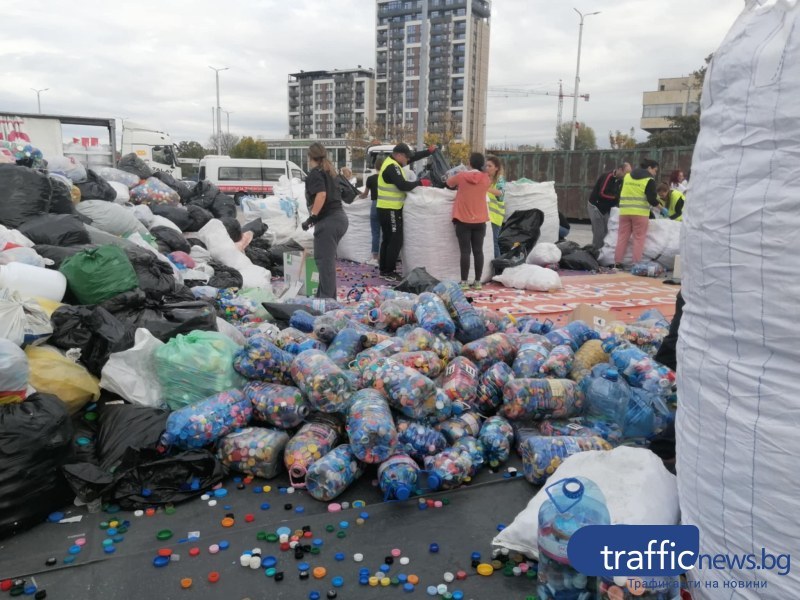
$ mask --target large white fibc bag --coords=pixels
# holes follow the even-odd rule
[[[648,223],[648,229],[643,254],[643,259],[658,262],[670,271],[674,266],[675,257],[680,254],[680,243],[682,227],[681,222],[668,219],[651,219]],[[613,207],[610,213],[608,223],[608,229],[598,261],[602,265],[611,265],[615,263],[614,259],[619,227],[619,208]],[[623,264],[632,264],[632,235],[623,259]]]
[[[243,215],[247,221],[260,217],[268,226],[267,236],[271,238],[273,244],[283,244],[292,238],[309,251],[313,246],[313,230],[303,231],[301,225],[309,216],[305,198],[305,184],[298,179],[294,178],[290,180],[284,174],[273,188],[274,195],[262,198],[246,196],[242,198],[242,207]]]
[[[544,220],[540,232],[539,242],[557,243],[559,236],[558,200],[553,182],[512,181],[506,184],[504,196],[506,218],[516,211],[536,208],[542,211],[544,215]]]
[[[504,547],[538,559],[538,519],[539,509],[548,497],[545,490],[550,485],[563,479],[574,477],[585,477],[596,483],[603,493],[611,519],[611,524],[630,525],[676,525],[679,517],[677,490],[675,476],[668,472],[659,458],[649,450],[622,446],[610,451],[590,451],[578,453],[567,458],[548,479],[545,484],[530,501],[525,509],[516,516],[512,524],[501,531],[492,541],[493,545]]]
[[[702,95],[701,130],[693,156],[690,198],[687,203],[681,253],[684,306],[678,345],[677,473],[683,522],[700,528],[700,553],[734,555],[756,554],[756,569],[693,570],[688,575],[702,583],[691,591],[695,600],[726,598],[796,598],[800,589],[800,568],[786,573],[787,561],[795,562],[800,538],[798,454],[800,348],[795,327],[800,320],[800,210],[798,190],[800,171],[800,6],[796,0],[750,1],[715,54],[707,74]],[[761,568],[762,549],[783,563],[783,568]],[[760,589],[739,589],[740,581],[767,584]],[[708,588],[709,579],[719,580],[719,589]]]
[[[248,288],[257,288],[271,291],[271,274],[269,270],[253,264],[247,256],[237,248],[221,221],[217,219],[211,219],[197,234],[197,238],[204,242],[211,256],[225,265],[239,271],[243,279],[243,287]]]
[[[366,264],[372,257],[372,237],[370,219],[372,203],[369,198],[365,199],[356,198],[351,204],[343,204],[344,210],[348,218],[348,228],[346,233],[339,243],[337,250],[338,258]]]
[[[458,243],[452,218],[452,212],[456,191],[427,187],[419,187],[407,193],[403,213],[403,223],[404,239],[402,254],[404,272],[407,276],[414,268],[425,267],[428,273],[441,280],[460,280],[460,256]],[[491,262],[494,257],[493,242],[491,226],[487,223],[483,247],[484,261],[483,273],[476,278],[474,272],[474,264],[471,258],[469,281],[476,279],[487,282],[492,274]]]

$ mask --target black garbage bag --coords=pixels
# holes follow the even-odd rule
[[[48,214],[35,217],[18,226],[18,230],[35,244],[42,244],[56,246],[70,246],[91,243],[90,236],[81,220],[72,215],[62,214]]]
[[[592,244],[587,244],[580,249],[587,252],[596,260],[600,259],[599,258],[599,254],[600,254],[599,250],[595,248]]]
[[[214,200],[209,210],[213,214],[215,218],[221,219],[230,218],[236,218],[236,206],[233,197],[220,193]]]
[[[51,202],[49,212],[53,214],[75,214],[75,208],[72,200],[71,191],[64,181],[53,177],[47,177],[50,181],[52,188]]]
[[[241,224],[234,218],[222,218],[221,221],[225,228],[230,238],[235,242],[239,242],[242,238],[243,233]]]
[[[71,501],[73,496],[60,471],[61,467],[70,458],[72,437],[72,425],[65,404],[55,396],[37,393],[30,396],[22,403],[0,405],[0,511],[0,538],[18,533],[40,522],[49,514]]]
[[[51,316],[51,321],[54,331],[48,343],[64,350],[75,348],[81,349],[80,361],[95,376],[100,377],[101,371],[111,353],[130,349],[134,344],[135,327],[128,323],[121,321],[102,307],[94,307],[62,305]]]
[[[286,242],[269,247],[270,257],[273,265],[271,269],[273,276],[283,276],[284,272],[283,270],[284,252],[301,252],[304,250],[303,246],[293,239],[291,239]]]
[[[71,417],[73,431],[72,452],[70,462],[86,462],[99,465],[99,458],[97,453],[96,440],[98,429],[98,422],[95,415],[88,420],[86,417],[87,412],[94,412],[96,408],[96,403],[90,403],[77,413]],[[93,407],[91,411],[87,411],[87,407]]]
[[[139,282],[139,288],[150,298],[159,300],[164,296],[173,292],[177,284],[172,267],[159,259],[156,255],[144,249],[137,247],[126,249],[126,253],[133,266]]]
[[[181,251],[189,254],[191,251],[191,246],[184,236],[179,232],[169,227],[163,226],[158,226],[150,229],[150,233],[155,237],[158,245],[159,251],[164,254],[168,254],[175,251]]]
[[[205,243],[201,240],[195,237],[187,236],[186,235],[186,239],[190,246],[197,246],[203,249],[207,250],[207,247]]]
[[[253,240],[260,238],[266,233],[268,229],[268,225],[263,222],[261,218],[259,218],[245,224],[241,226],[242,234],[250,230],[253,234]]]
[[[580,249],[570,253],[566,256],[562,256],[559,265],[562,269],[586,271],[598,271],[600,268],[598,261],[587,251]]]
[[[442,188],[446,187],[446,173],[452,168],[442,153],[438,148],[429,158],[427,166],[420,175],[420,179],[426,178],[430,180],[433,187]]]
[[[212,259],[208,264],[214,269],[214,274],[205,285],[221,289],[232,288],[230,287],[241,288],[243,285],[243,279],[241,273],[234,268],[225,265]]]
[[[282,329],[288,327],[292,315],[298,310],[302,310],[313,316],[318,316],[322,313],[312,308],[300,304],[286,303],[271,303],[265,302],[261,303],[274,319],[277,326]]]
[[[153,449],[157,447],[161,436],[165,429],[169,411],[150,407],[131,405],[123,403],[105,404],[100,414],[96,445],[101,468],[107,471],[113,471],[118,465],[128,448],[141,449],[148,448]]]
[[[394,289],[398,291],[417,294],[430,290],[437,285],[440,281],[428,273],[424,267],[417,267],[410,272]]]
[[[213,184],[207,181],[201,181],[196,185],[188,204],[197,205],[211,212],[215,218],[221,219],[231,217],[236,218],[236,207],[233,198],[223,193]]]
[[[135,328],[143,328],[148,330],[158,339],[165,342],[179,334],[185,334],[194,330],[217,331],[216,314],[214,307],[207,303],[196,299],[188,288],[181,286],[180,290],[186,290],[178,296],[166,295],[157,300],[147,296],[141,289],[123,293],[105,302],[101,306],[121,321]]]
[[[492,261],[492,265],[495,275],[499,275],[507,268],[518,266],[526,262],[527,254],[525,250],[522,246],[520,246],[511,250]]]
[[[197,232],[211,220],[215,217],[211,212],[200,206],[192,204],[189,204],[185,207],[189,216],[189,222],[185,231]]]
[[[190,231],[189,227],[192,223],[192,219],[186,207],[167,204],[158,204],[154,203],[150,208],[154,215],[162,216],[176,225],[182,232],[186,231]]]
[[[33,249],[44,258],[52,260],[55,263],[47,268],[58,270],[62,262],[68,258],[82,251],[96,248],[96,245],[89,244],[85,244],[73,246],[56,246],[45,244],[36,244]]]
[[[563,258],[576,251],[580,250],[580,246],[576,242],[568,240],[563,240],[556,243],[556,245],[561,252]]]
[[[192,190],[184,183],[175,179],[171,174],[160,171],[155,171],[152,176],[158,179],[177,192],[180,198],[181,202],[184,202],[191,198],[192,194]]]
[[[106,180],[91,169],[87,169],[87,181],[73,184],[80,189],[81,195],[81,201],[95,199],[109,201],[114,201],[116,198],[116,191]]]
[[[501,228],[498,238],[498,243],[502,256],[514,249],[521,247],[525,252],[526,256],[533,248],[539,239],[544,218],[544,213],[538,209],[530,209],[526,210],[517,210],[506,219]]]
[[[143,180],[153,176],[153,172],[147,164],[134,153],[130,153],[121,157],[117,167],[122,170],[136,175]]]
[[[257,246],[255,246],[251,243],[245,250],[244,252],[246,256],[254,265],[262,267],[272,271],[272,274],[275,275],[270,252]],[[282,271],[282,264],[281,266],[281,273]]]
[[[0,224],[10,228],[17,228],[31,218],[48,213],[51,207],[52,191],[52,186],[50,178],[34,169],[10,164],[0,164]]]

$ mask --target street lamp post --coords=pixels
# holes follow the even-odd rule
[[[220,102],[219,79],[219,72],[230,69],[228,67],[220,68],[216,68],[209,66],[209,68],[215,71],[216,79],[216,120],[217,154],[222,155],[221,124],[221,111]]]
[[[226,113],[226,118],[227,134],[230,135],[230,115],[235,111],[229,111],[222,109],[224,110],[222,111]]]
[[[573,107],[572,122],[570,142],[570,150],[574,151],[575,147],[577,120],[577,110],[579,94],[580,72],[581,47],[582,43],[582,34],[585,17],[596,15],[601,13],[599,11],[586,14],[581,13],[578,9],[573,8],[580,18],[579,34],[575,83],[575,87],[573,101]]]
[[[41,92],[48,91],[49,89],[50,88],[46,88],[40,89],[30,88],[31,90],[35,92],[37,96],[37,100],[38,112],[40,114],[42,113],[41,108],[40,96]]]

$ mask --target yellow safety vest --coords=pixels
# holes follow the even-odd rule
[[[669,194],[669,204],[668,209],[670,218],[675,214],[676,210],[676,205],[680,200],[684,200],[684,211],[685,209],[685,195],[678,190],[671,190]],[[678,221],[682,221],[683,211],[680,216],[674,220]]]
[[[647,199],[645,191],[648,183],[653,178],[649,177],[641,179],[633,179],[630,174],[625,174],[620,194],[620,203],[619,201],[620,216],[641,216],[648,217],[650,214],[650,205]]]
[[[490,221],[493,225],[502,226],[505,214],[505,207],[504,200],[492,194],[488,194],[489,200],[489,211]],[[496,187],[499,181],[491,187]]]
[[[386,157],[381,168],[378,179],[378,194],[376,207],[386,209],[400,210],[403,209],[406,193],[400,190],[396,185],[386,182],[384,178],[384,174],[387,168],[391,166],[397,166],[405,179],[405,174],[401,166],[391,157]]]

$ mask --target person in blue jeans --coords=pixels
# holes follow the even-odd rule
[[[381,156],[376,160],[375,167],[376,173],[372,174],[366,179],[364,191],[360,194],[359,198],[364,199],[369,195],[371,198],[372,204],[370,214],[371,236],[371,246],[372,260],[366,263],[377,267],[380,247],[381,231],[377,208],[378,182],[378,177],[385,157]]]

